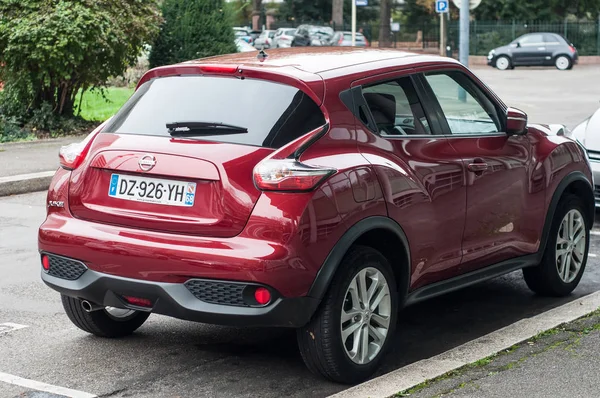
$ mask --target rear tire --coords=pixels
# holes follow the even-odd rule
[[[557,208],[541,263],[537,266],[523,269],[524,279],[530,289],[539,295],[558,297],[569,295],[578,285],[582,277],[587,261],[589,246],[589,227],[582,202],[576,195],[568,194],[562,198]]]
[[[563,55],[559,56],[555,59],[555,65],[558,70],[568,70],[572,68],[572,63],[571,59],[567,56]]]
[[[393,272],[386,258],[376,250],[363,246],[358,246],[351,249],[346,255],[319,309],[308,324],[297,331],[297,339],[303,360],[311,371],[333,381],[351,384],[360,382],[371,376],[381,364],[394,333],[398,309],[398,295]]]
[[[82,330],[91,334],[101,337],[111,338],[122,337],[130,335],[142,325],[146,321],[150,314],[145,312],[133,311],[129,315],[121,317],[113,316],[105,309],[89,312],[84,311],[81,305],[81,300],[67,296],[61,295],[62,304],[67,315],[73,324]]]

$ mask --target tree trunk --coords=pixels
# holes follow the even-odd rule
[[[261,22],[260,20],[262,4],[262,0],[252,0],[253,9],[252,16],[252,29],[255,30],[261,30],[260,26]]]
[[[344,0],[333,0],[332,3],[332,20],[334,24],[335,28],[335,30],[343,30],[343,10]],[[351,0],[354,1],[356,0]]]
[[[379,47],[391,47],[391,30],[390,26],[391,12],[391,4],[392,0],[381,0],[380,9],[380,20],[381,22],[379,36]]]

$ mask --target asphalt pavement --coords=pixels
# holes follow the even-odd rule
[[[51,385],[70,388],[102,396],[121,397],[184,397],[190,396],[227,397],[321,397],[344,390],[345,386],[327,382],[311,374],[305,367],[297,350],[294,331],[282,329],[242,329],[193,323],[155,315],[131,337],[113,340],[99,339],[82,332],[70,323],[63,311],[58,294],[43,285],[39,276],[40,270],[36,232],[45,215],[45,192],[0,198],[0,337],[0,372]],[[538,314],[598,290],[600,283],[600,229],[597,224],[592,240],[588,267],[580,285],[572,296],[562,299],[541,298],[534,295],[527,289],[519,272],[408,308],[401,315],[392,350],[378,374],[382,374],[411,363],[443,352],[520,320]],[[579,67],[572,71],[540,70],[526,68],[502,72],[486,67],[475,72],[494,89],[506,103],[527,111],[532,122],[563,123],[572,128],[599,107],[600,91],[600,67]],[[0,146],[0,176],[51,170],[58,167],[57,149],[65,142],[52,141],[33,145],[16,144]],[[32,389],[0,382],[0,398],[21,396],[32,397],[39,393]],[[23,326],[19,330],[3,326],[7,323]]]

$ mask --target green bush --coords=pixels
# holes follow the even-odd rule
[[[158,0],[0,0],[0,66],[0,80],[6,83],[2,108],[5,114],[32,116],[32,110],[39,109],[45,103],[50,104],[52,113],[69,116],[73,114],[75,96],[80,89],[103,85],[110,76],[118,76],[136,62],[144,44],[153,40],[158,30],[161,19],[158,7]]]
[[[162,7],[164,21],[161,27],[159,35],[152,48],[149,59],[151,67],[177,63],[184,61],[211,56],[236,52],[232,27],[231,7],[224,7],[224,0],[164,0]]]

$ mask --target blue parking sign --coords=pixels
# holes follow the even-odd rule
[[[447,13],[448,11],[449,5],[448,0],[436,0],[436,12],[439,13]]]
[[[355,5],[358,6],[368,6],[368,0],[355,0]]]

